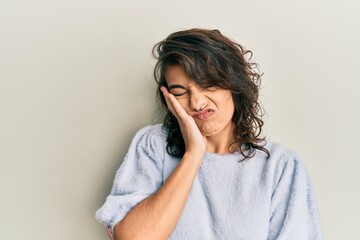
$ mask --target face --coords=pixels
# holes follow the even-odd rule
[[[193,117],[197,125],[204,136],[214,136],[224,132],[232,134],[233,125],[232,121],[232,117],[234,113],[234,104],[231,92],[228,90],[221,89],[217,87],[213,87],[201,88],[197,83],[190,79],[184,70],[179,66],[172,66],[167,69],[165,76],[169,91],[169,92],[173,94],[181,105],[189,115]]]

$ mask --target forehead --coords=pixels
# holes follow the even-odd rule
[[[182,67],[180,66],[174,65],[176,66],[170,66],[166,69],[165,74],[165,78],[168,86],[169,85],[173,84],[188,85],[194,83],[194,82],[188,75]]]

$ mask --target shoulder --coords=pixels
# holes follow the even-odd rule
[[[167,133],[162,124],[154,124],[156,125],[151,125],[145,126],[138,130],[136,134],[135,135],[133,140],[139,140],[137,141],[146,140],[144,141],[149,140],[166,141]]]
[[[267,140],[265,145],[264,147],[269,151],[270,155],[270,156],[267,161],[274,162],[287,162],[296,161],[300,162],[302,161],[300,155],[294,150],[280,143],[271,140]]]
[[[264,161],[266,161],[267,169],[270,170],[275,178],[275,181],[277,181],[281,178],[286,175],[291,178],[296,175],[301,175],[305,177],[307,174],[307,170],[301,156],[297,152],[290,148],[280,143],[272,141],[267,141],[265,148],[269,151],[270,157]]]
[[[306,168],[304,163],[300,154],[299,154],[294,150],[280,143],[271,140],[267,140],[264,146],[270,153],[270,157],[266,158],[268,157],[262,151],[258,151],[258,159],[262,162],[264,167],[269,171],[276,175],[281,175],[284,171],[293,172],[297,171],[298,172],[306,172]]]
[[[155,152],[160,154],[163,155],[161,152],[165,149],[167,136],[166,129],[164,129],[162,124],[156,124],[154,125],[150,125],[143,127],[137,131],[137,132],[133,138],[132,143],[130,148],[136,148],[136,149],[144,151],[150,154]]]
[[[122,165],[131,164],[129,165],[134,165],[134,163],[142,165],[154,162],[158,166],[159,170],[165,157],[166,147],[166,133],[163,129],[161,124],[156,124],[143,127],[137,131],[131,142],[130,146],[124,159]]]

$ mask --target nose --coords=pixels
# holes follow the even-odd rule
[[[189,102],[190,100],[190,107],[192,111],[200,111],[204,109],[207,105],[207,99],[203,91],[199,88],[195,88],[197,89],[193,89],[190,93],[190,97]]]

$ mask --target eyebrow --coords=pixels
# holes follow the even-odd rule
[[[179,88],[187,90],[186,89],[184,86],[176,84],[168,86],[169,91],[170,90],[175,88]]]

